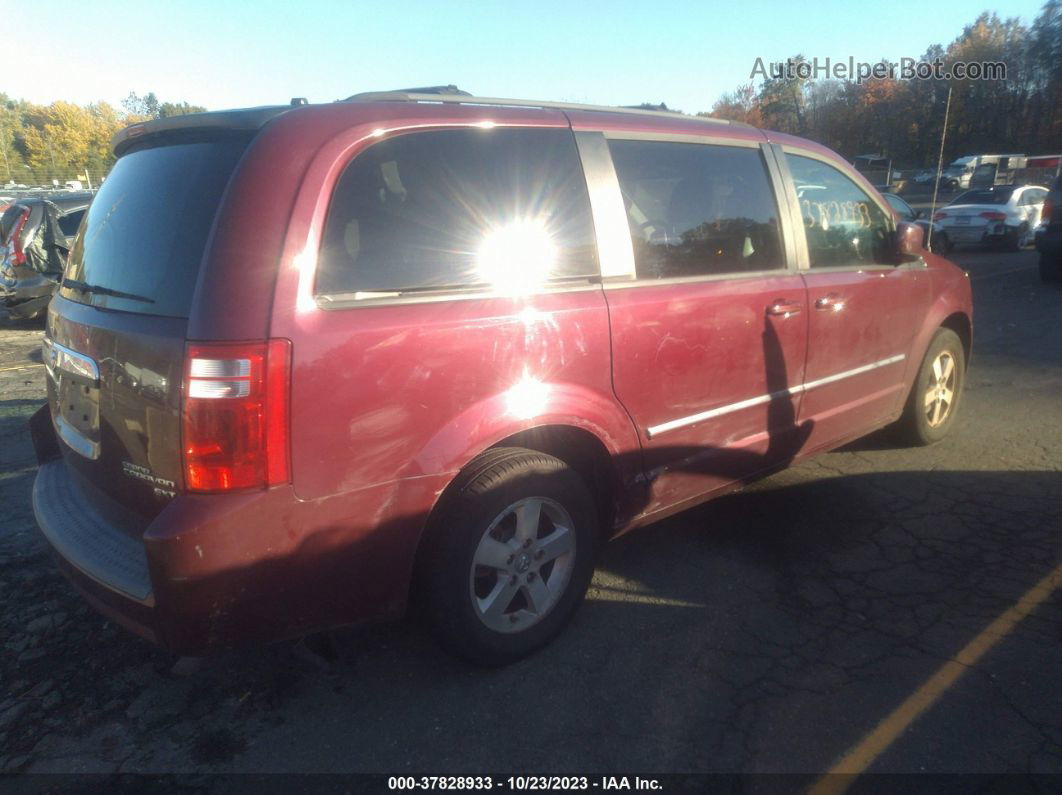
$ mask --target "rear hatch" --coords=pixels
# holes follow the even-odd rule
[[[183,488],[181,456],[181,386],[188,320],[209,239],[230,178],[247,147],[252,132],[187,130],[165,135],[146,136],[125,148],[88,210],[74,240],[62,284],[49,312],[43,353],[48,372],[48,400],[64,458],[86,498],[111,521],[135,536]]]

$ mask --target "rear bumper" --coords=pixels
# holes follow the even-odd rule
[[[391,508],[415,497],[408,482],[400,481],[310,503],[298,501],[290,486],[239,495],[178,495],[151,523],[140,540],[112,526],[96,512],[60,457],[41,463],[32,497],[38,524],[57,555],[61,569],[94,607],[111,619],[168,650],[183,654],[204,654],[211,650],[267,642],[332,627],[396,617],[404,611],[417,543],[426,513],[394,515]],[[438,490],[435,478],[416,478],[412,487],[426,497]]]
[[[32,499],[35,516],[42,533],[60,556],[91,579],[107,585],[111,590],[145,605],[153,604],[152,588],[144,545],[108,524],[82,500],[63,460],[59,458],[41,465],[33,486]]]
[[[990,239],[989,228],[983,226],[977,227],[959,226],[954,225],[942,227],[944,232],[952,243],[961,244],[984,244]]]
[[[56,282],[40,274],[35,274],[30,279],[23,279],[0,276],[0,302],[12,316],[27,319],[38,316],[45,311],[57,286]]]

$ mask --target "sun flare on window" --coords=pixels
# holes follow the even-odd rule
[[[557,257],[557,251],[551,235],[540,220],[522,220],[512,222],[488,233],[479,249],[476,260],[476,268],[480,277],[501,292],[513,294],[525,293],[539,287],[548,279]]]

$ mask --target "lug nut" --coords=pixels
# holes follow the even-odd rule
[[[529,572],[526,578],[528,583],[532,582],[534,580],[535,576],[534,572]]]
[[[516,585],[515,584],[517,583],[517,579],[518,579],[516,575],[511,576],[510,584]]]
[[[514,560],[514,556],[510,555],[507,560],[507,565],[511,565],[512,564]]]
[[[532,543],[531,539],[527,539],[524,543],[524,548],[528,548],[530,547]]]
[[[538,550],[537,550],[534,556],[536,560],[541,560],[544,556],[544,551],[540,549]]]

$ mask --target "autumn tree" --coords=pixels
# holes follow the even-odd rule
[[[740,86],[732,92],[722,95],[708,114],[698,114],[750,124],[754,126],[763,126],[763,120],[757,95],[754,85],[750,82]]]
[[[188,114],[206,112],[205,107],[190,104],[186,101],[178,103],[161,102],[152,91],[142,97],[131,91],[126,99],[121,101],[128,115],[143,119],[154,119],[170,117]]]
[[[943,79],[934,75],[926,79],[871,78],[862,80],[808,79],[796,74],[767,73],[757,89],[751,82],[721,96],[709,114],[810,137],[850,157],[876,151],[889,155],[897,166],[906,168],[936,164],[949,88],[953,91],[945,156],[948,161],[959,155],[988,152],[1052,153],[1062,151],[1062,0],[1048,0],[1031,26],[987,12],[980,15],[947,45],[931,45],[919,60],[931,64],[939,60],[948,70],[958,62],[1002,63],[1006,69],[1006,79]],[[789,60],[795,66],[805,60],[799,55]]]

